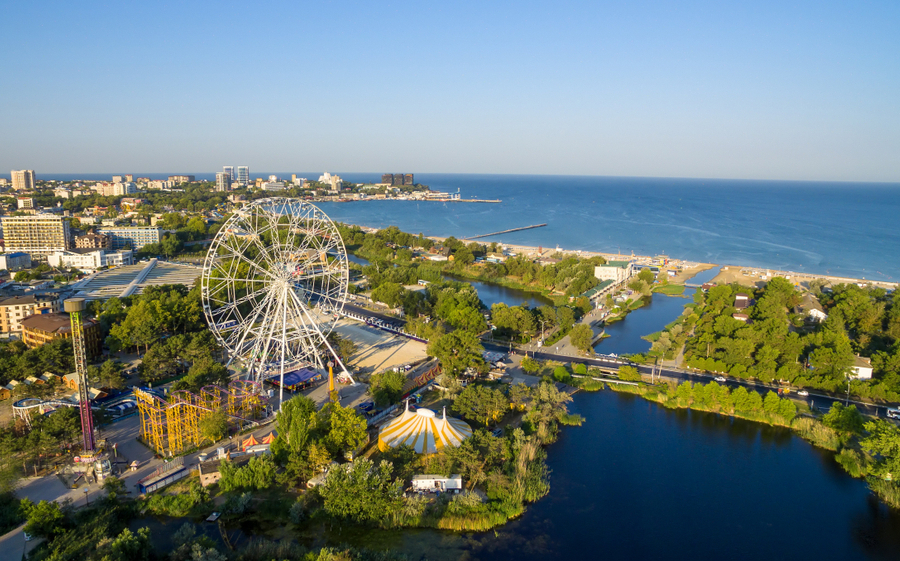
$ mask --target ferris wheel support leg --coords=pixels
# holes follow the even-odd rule
[[[302,311],[306,316],[310,324],[328,348],[339,365],[343,373],[351,380],[351,384],[355,386],[357,384],[344,364],[330,344],[325,336],[318,327],[317,323],[311,316],[305,306],[299,301],[297,296],[292,291],[291,294],[299,306]]]

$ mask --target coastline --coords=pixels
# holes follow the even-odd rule
[[[666,259],[669,266],[681,269],[677,275],[668,282],[677,284],[684,283],[698,273],[721,265],[721,271],[710,281],[721,285],[736,282],[748,286],[760,287],[770,278],[778,276],[795,281],[798,285],[804,283],[807,288],[810,281],[818,279],[823,280],[829,285],[845,283],[854,283],[873,286],[892,290],[898,287],[900,283],[857,278],[835,276],[824,274],[814,274],[729,264],[725,265],[684,260],[663,255],[655,256],[631,254],[621,254],[580,250],[567,250],[559,247],[549,248],[504,243],[503,246],[517,253],[536,258],[545,257],[558,253],[585,258],[600,256],[607,260],[632,260],[641,265],[658,264],[662,259]],[[448,237],[428,236],[429,239],[442,242]],[[482,243],[486,242],[460,237],[460,241]]]

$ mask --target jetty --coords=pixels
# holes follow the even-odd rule
[[[530,225],[528,226],[509,229],[501,231],[484,234],[480,235],[472,236],[464,238],[470,240],[509,233],[526,230],[548,226],[545,222],[542,224]]]

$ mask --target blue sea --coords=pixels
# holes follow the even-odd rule
[[[437,190],[462,193],[463,198],[502,199],[501,204],[403,202],[323,203],[320,207],[335,220],[376,227],[395,225],[406,231],[442,236],[471,236],[540,223],[548,226],[479,240],[617,253],[651,255],[663,254],[688,260],[900,282],[900,231],[894,221],[900,218],[900,184],[881,184],[603,177],[419,174],[415,180]]]
[[[894,222],[900,215],[900,184],[560,176],[445,174],[416,174],[416,181],[439,191],[460,192],[463,198],[502,199],[502,204],[472,203],[380,202],[324,203],[319,206],[336,221],[376,227],[395,225],[404,230],[427,235],[464,237],[546,222],[546,227],[479,240],[627,254],[665,255],[688,260],[900,282],[900,230]],[[341,176],[352,182],[380,181],[380,174],[347,173]],[[73,174],[41,175],[41,179],[72,178]],[[109,175],[80,175],[84,178],[109,179]],[[197,173],[197,177],[211,179],[215,174]],[[311,179],[319,176],[315,173],[297,174]],[[253,172],[253,176],[267,176],[271,173]],[[280,177],[290,177],[290,173],[274,173]]]

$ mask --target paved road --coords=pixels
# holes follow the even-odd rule
[[[897,405],[877,404],[834,396],[816,392],[810,392],[809,396],[803,397],[793,393],[789,396],[793,398],[804,401],[821,409],[829,409],[835,402],[854,404],[861,413],[872,416],[885,417],[887,407],[897,407]],[[627,360],[602,357],[585,357],[566,355],[548,351],[534,351],[528,350],[527,355],[537,359],[581,363],[593,366],[616,369],[623,364],[627,364]],[[674,368],[656,368],[655,374],[668,378],[681,381],[704,382],[712,381],[718,374],[714,374]],[[724,384],[734,388],[742,386],[764,394],[770,391],[776,391],[781,387],[774,384],[767,384],[757,381],[726,377]],[[503,352],[508,352],[508,346],[489,343],[483,343],[485,349]],[[633,364],[642,375],[651,375],[654,371],[652,366]]]
[[[574,352],[558,353],[554,352],[557,345],[543,349],[539,347],[528,345],[513,349],[517,352],[537,359],[581,363],[588,365],[616,369],[626,362],[621,359],[606,358],[601,356],[584,357]],[[899,407],[895,404],[877,404],[844,398],[811,391],[809,396],[802,397],[793,393],[789,395],[794,399],[804,400],[820,409],[827,409],[837,402],[855,404],[858,410],[866,415],[884,417],[887,407]],[[709,382],[719,375],[669,367],[655,369],[657,375],[676,380],[699,382]],[[725,385],[734,388],[742,386],[764,394],[769,391],[777,391],[780,386],[748,380],[726,377]],[[384,319],[393,323],[403,325],[405,321],[350,304],[345,304],[345,308],[360,315]],[[485,350],[500,352],[510,352],[510,345],[481,341]],[[650,375],[653,370],[653,366],[635,365],[641,374]]]

